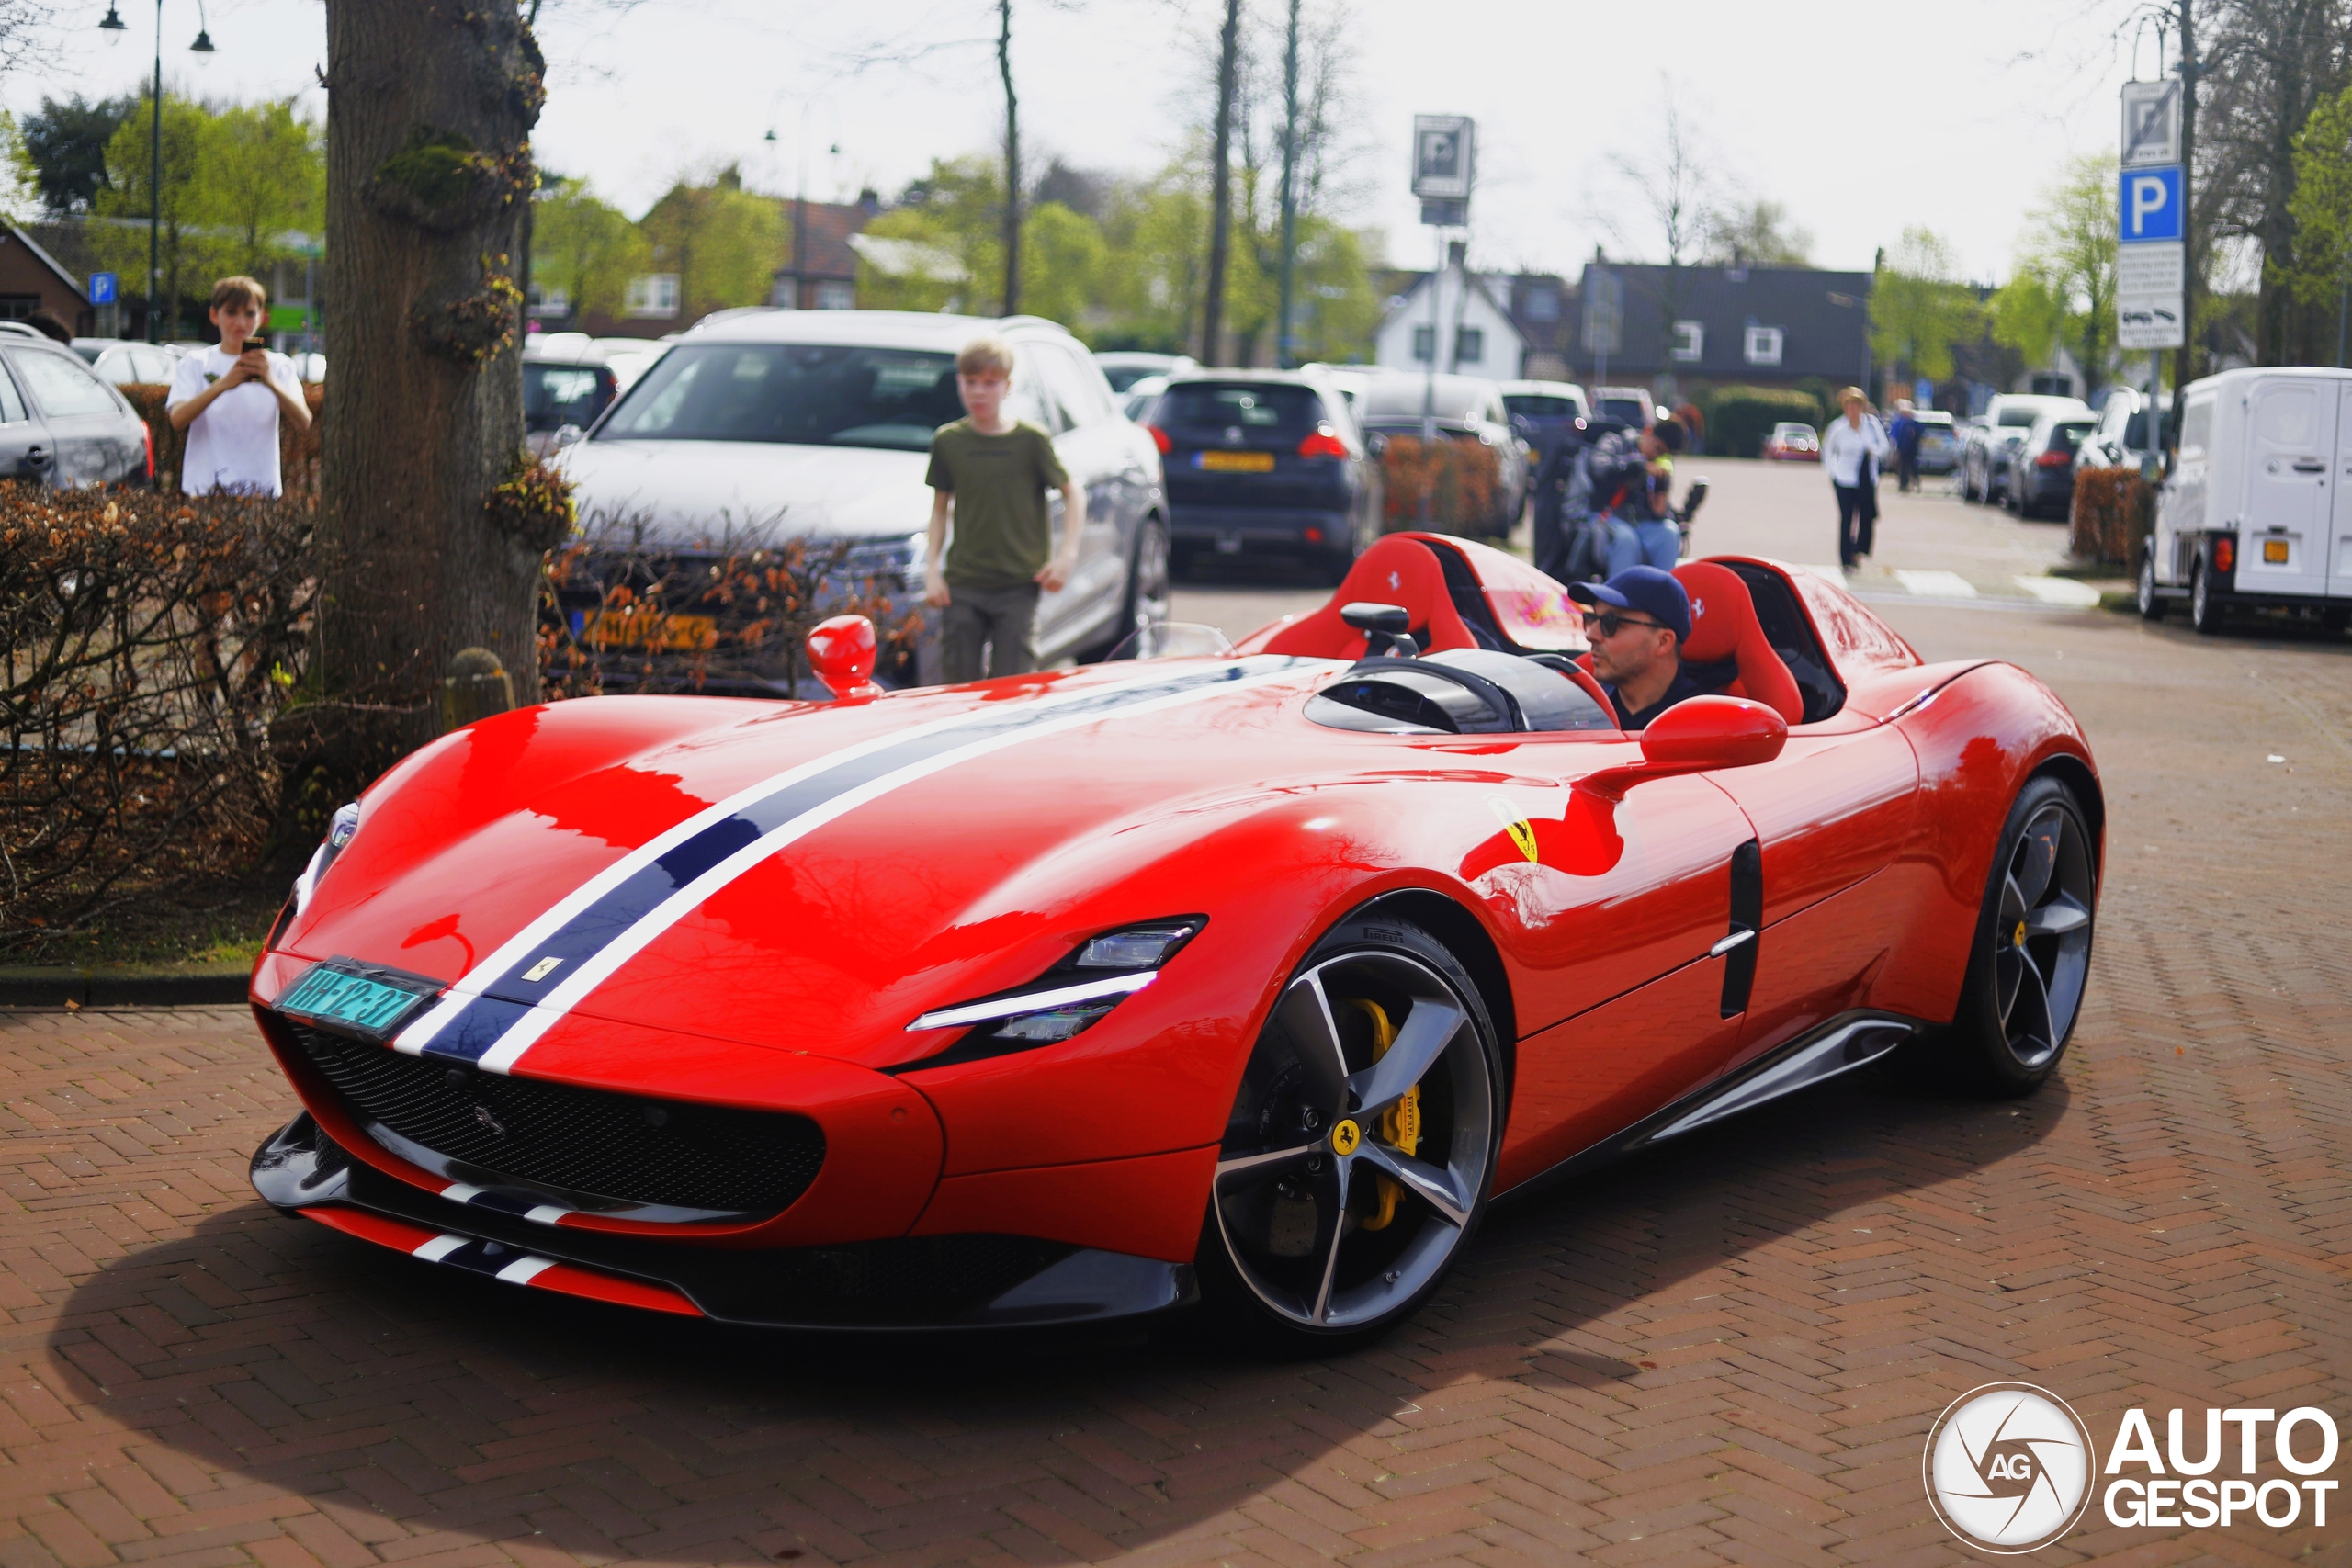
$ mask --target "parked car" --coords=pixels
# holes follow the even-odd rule
[[[1317,371],[1196,370],[1173,377],[1144,419],[1163,457],[1174,565],[1181,572],[1197,554],[1275,556],[1306,561],[1336,582],[1382,528],[1383,485],[1379,462],[1338,388]]]
[[[669,345],[668,341],[617,337],[601,337],[590,339],[590,345],[604,355],[606,365],[613,370],[618,389],[624,392],[655,363]]]
[[[1114,392],[1124,393],[1146,377],[1170,377],[1197,367],[1198,362],[1191,356],[1138,351],[1110,351],[1093,355],[1094,362],[1103,374]]]
[[[1798,422],[1782,422],[1776,424],[1761,446],[1761,456],[1764,460],[1784,462],[1818,462],[1820,458],[1820,438],[1813,427]]]
[[[2154,620],[2176,599],[2187,599],[2191,623],[2200,633],[2217,634],[2237,607],[2297,611],[2340,634],[2352,618],[2352,434],[2338,412],[2352,401],[2352,372],[2338,368],[2267,367],[2231,370],[2192,382],[2185,389],[2175,463],[2158,493],[2154,536],[2143,554],[2138,592],[2140,613]]]
[[[608,356],[582,334],[548,334],[526,341],[522,356],[526,444],[532,452],[542,457],[580,437],[615,400],[619,390],[618,377]]]
[[[1530,482],[1525,458],[1529,444],[1511,427],[1498,383],[1485,378],[1441,374],[1434,378],[1434,405],[1439,434],[1493,467],[1493,502],[1484,516],[1456,520],[1458,530],[1506,538],[1519,521]],[[1422,374],[1401,372],[1377,375],[1366,387],[1359,405],[1360,423],[1367,434],[1419,439],[1422,432],[1422,411],[1430,378]]]
[[[2098,425],[2078,449],[2076,469],[2106,468],[2141,468],[2144,459],[2155,456],[2150,427],[2148,395],[2132,387],[2112,388],[2100,408]]]
[[[1127,418],[1138,423],[1148,423],[1148,415],[1169,385],[1169,378],[1162,376],[1150,376],[1133,383],[1125,393],[1116,394],[1121,400],[1122,410]]]
[[[2096,420],[2086,413],[2078,417],[2064,412],[2045,412],[2006,455],[2003,502],[2006,509],[2024,520],[2051,514],[2064,520],[2072,506],[2076,450],[2096,426]]]
[[[1148,433],[1121,417],[1107,383],[1081,345],[1058,325],[1029,316],[999,321],[916,312],[775,310],[750,313],[683,333],[556,463],[575,482],[583,532],[690,564],[793,539],[849,546],[856,571],[887,592],[895,618],[920,613],[930,491],[924,481],[933,431],[962,415],[956,388],[955,355],[976,335],[996,332],[1012,343],[1017,361],[1008,412],[1043,426],[1090,502],[1077,572],[1038,608],[1037,649],[1042,662],[1109,651],[1138,626],[1166,620],[1169,536],[1159,455]],[[923,671],[900,660],[876,672],[889,685],[919,682]]]
[[[172,348],[136,342],[76,339],[71,347],[89,364],[99,378],[114,386],[140,384],[169,385],[181,354]]]
[[[1646,389],[1635,387],[1600,387],[1593,392],[1590,416],[1599,429],[1638,429],[1669,417],[1670,412],[1657,403]]]
[[[2041,394],[1998,394],[1990,400],[1984,414],[1970,423],[1963,432],[1959,468],[1961,498],[1965,502],[1992,503],[2001,500],[2007,455],[2045,411],[2093,417],[2088,405],[2076,399]]]
[[[23,339],[11,334],[0,338],[0,357],[8,374],[0,377],[0,478],[40,480],[54,487],[152,481],[154,473],[151,430],[127,400],[71,349],[48,339]]]
[[[1928,410],[1915,412],[1914,418],[1920,427],[1917,465],[1920,474],[1951,474],[1957,465],[1960,446],[1955,422],[1951,414],[1944,411]]]
[[[1582,443],[1589,433],[1590,405],[1583,388],[1573,383],[1536,380],[1518,380],[1500,383],[1504,406],[1514,425],[1531,447],[1527,460],[1532,470],[1538,468],[1553,449],[1564,442]]]

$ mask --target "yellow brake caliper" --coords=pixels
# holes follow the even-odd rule
[[[1408,1156],[1415,1155],[1420,1134],[1419,1091],[1417,1084],[1381,1117],[1378,1125],[1380,1139]],[[1382,1007],[1369,999],[1351,998],[1349,1004],[1363,1012],[1371,1021],[1374,1037],[1374,1061],[1384,1057],[1394,1043],[1397,1032]],[[1380,1230],[1390,1224],[1403,1190],[1392,1178],[1383,1175],[1376,1177],[1381,1206],[1374,1216],[1361,1222],[1362,1229]]]

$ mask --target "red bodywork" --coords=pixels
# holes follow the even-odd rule
[[[2017,792],[2037,772],[2062,771],[2100,824],[2096,778],[2085,736],[2059,700],[2028,673],[1998,662],[1928,665],[1858,601],[1806,571],[1734,560],[1784,601],[1841,698],[1761,765],[1645,780],[1611,801],[1576,781],[1641,760],[1638,740],[1612,730],[1473,736],[1369,734],[1321,727],[1303,710],[1363,642],[1328,613],[1262,630],[1228,659],[1110,665],[823,704],[623,696],[534,707],[466,727],[407,758],[366,793],[356,834],[255,967],[252,998],[265,1033],[321,1127],[376,1172],[431,1194],[451,1185],[370,1139],[271,1005],[311,964],[339,954],[458,984],[558,903],[697,813],[795,769],[943,720],[1005,715],[1126,682],[1221,670],[1248,675],[1204,693],[1030,730],[854,800],[697,899],[560,1011],[503,1071],[627,1096],[799,1112],[823,1129],[823,1167],[805,1193],[773,1216],[680,1224],[567,1212],[554,1224],[704,1248],[798,1248],[903,1236],[1016,1235],[1175,1262],[1193,1258],[1239,1073],[1272,1003],[1317,938],[1350,911],[1385,897],[1461,952],[1505,1041],[1510,1093],[1497,1190],[1522,1184],[1839,1014],[1867,1008],[1933,1023],[1952,1017],[1996,839]],[[1152,983],[1068,1042],[925,1070],[963,1032],[908,1029],[918,1015],[1030,985],[1097,932],[1177,915],[1206,921]],[[1481,622],[1522,650],[1578,647],[1575,619],[1555,584],[1498,551],[1442,536],[1392,536],[1369,551],[1335,604],[1425,570],[1412,604],[1419,629]],[[1719,1017],[1729,860],[1751,838],[1760,844],[1765,903],[1754,989],[1745,1012]],[[309,1213],[406,1251],[416,1239],[348,1206]],[[676,1311],[683,1297],[623,1281],[605,1296]],[[540,1282],[595,1294],[567,1269]],[[1531,852],[1507,829],[1512,813],[1533,829]]]

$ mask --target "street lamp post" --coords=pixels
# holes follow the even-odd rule
[[[155,51],[152,98],[151,151],[151,234],[146,320],[147,342],[160,343],[158,312],[161,290],[160,245],[161,176],[161,130],[163,84],[162,13],[164,0],[156,0]],[[107,34],[108,43],[119,43],[128,28],[111,0],[109,9],[97,27]],[[199,33],[190,47],[192,52],[205,58],[216,52],[199,1]]]

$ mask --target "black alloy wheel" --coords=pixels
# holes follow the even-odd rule
[[[1407,923],[1379,917],[1345,921],[1304,961],[1268,1021],[1246,1067],[1222,1145],[1199,1257],[1204,1303],[1213,1321],[1239,1341],[1285,1355],[1327,1355],[1368,1343],[1388,1331],[1434,1292],[1476,1229],[1492,1180],[1503,1122],[1499,1049],[1485,1007],[1466,971],[1433,936]]]
[[[2007,1098],[2030,1093],[2048,1079],[2064,1053],[2079,1014],[2092,947],[2097,882],[2096,848],[2080,805],[2066,785],[2047,775],[2030,781],[2012,807],[1999,841],[1954,1022],[1938,1040],[1922,1043],[1976,1088]]]
[[[2189,600],[2189,618],[2191,626],[2199,635],[2217,636],[2223,630],[2224,610],[2221,594],[2211,587],[2211,569],[2201,558],[2193,570]]]
[[[2143,543],[2135,590],[2135,603],[2138,613],[2145,621],[2160,621],[2165,614],[2165,602],[2157,591],[2153,557],[2153,541]]]

